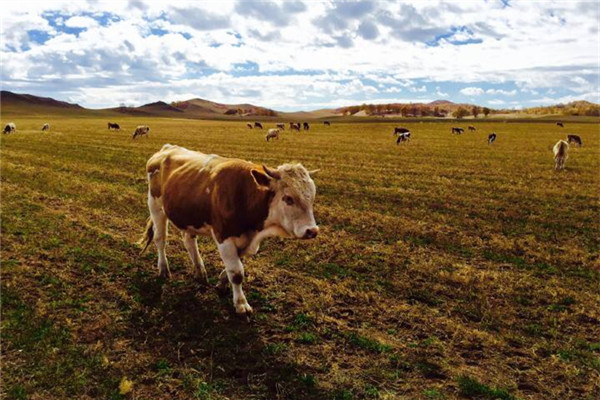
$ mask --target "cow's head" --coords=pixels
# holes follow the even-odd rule
[[[316,171],[309,172],[302,164],[284,164],[273,170],[263,165],[265,173],[269,178],[269,188],[275,193],[270,206],[268,219],[283,228],[289,235],[297,238],[310,239],[317,236],[319,229],[314,219],[313,208],[316,192],[316,186],[311,177]]]

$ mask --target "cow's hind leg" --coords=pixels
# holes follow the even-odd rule
[[[195,236],[187,232],[183,232],[183,239],[184,245],[189,255],[191,260],[194,267],[194,271],[195,277],[205,283],[209,282],[208,281],[207,273],[202,259],[199,253],[197,244],[197,240]]]
[[[233,302],[237,313],[240,314],[252,313],[252,309],[248,303],[242,289],[242,283],[244,279],[244,268],[238,254],[238,249],[232,239],[228,239],[217,245],[222,259],[225,265],[225,270],[229,281],[232,285],[233,297]]]
[[[153,239],[158,251],[158,264],[159,276],[163,278],[170,278],[170,272],[168,262],[166,255],[166,245],[168,225],[168,221],[163,209],[160,199],[153,197],[150,192],[148,195],[148,203],[152,221],[153,221],[154,233]]]

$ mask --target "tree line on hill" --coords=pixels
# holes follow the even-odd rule
[[[370,116],[401,115],[403,117],[434,117],[443,118],[451,115],[456,118],[462,118],[472,114],[475,117],[481,114],[487,116],[495,111],[487,107],[473,106],[469,108],[462,106],[455,107],[433,106],[419,103],[403,104],[392,103],[390,104],[366,104],[344,107],[337,109],[338,112],[344,115],[354,115],[361,111]]]

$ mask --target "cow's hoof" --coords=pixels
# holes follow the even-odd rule
[[[209,284],[207,272],[205,270],[203,271],[197,271],[195,274],[195,279],[202,284],[207,285]]]
[[[247,302],[245,303],[237,304],[236,307],[236,313],[240,315],[251,314],[253,313],[253,310]]]
[[[171,278],[171,274],[170,271],[166,270],[162,270],[164,271],[159,271],[158,276],[159,279],[168,280],[172,279]]]

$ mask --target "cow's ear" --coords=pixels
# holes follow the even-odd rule
[[[321,169],[316,169],[314,170],[308,171],[308,173],[310,177],[314,177],[320,170]]]
[[[262,186],[269,187],[270,185],[271,178],[265,174],[255,169],[251,169],[251,174],[258,186]]]

